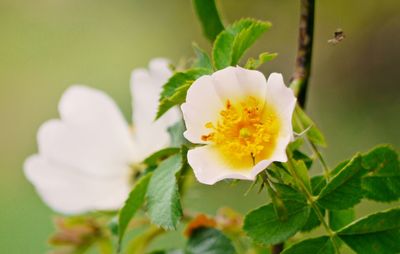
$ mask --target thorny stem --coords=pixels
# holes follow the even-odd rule
[[[306,101],[306,97],[311,70],[312,50],[313,42],[314,24],[314,20],[315,0],[300,0],[300,17],[299,30],[298,47],[296,60],[295,69],[292,79],[291,86],[298,98],[299,105],[304,108]]]

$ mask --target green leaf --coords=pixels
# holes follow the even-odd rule
[[[309,191],[311,191],[311,187],[310,178],[308,174],[308,169],[305,164],[304,161],[300,160],[296,161],[297,160],[292,160],[294,168],[300,178],[300,179],[304,185],[308,190]]]
[[[279,198],[283,200],[284,201],[294,201],[305,204],[307,202],[305,196],[301,193],[295,189],[290,186],[284,184],[274,183],[274,185],[273,185],[277,192],[279,196]]]
[[[313,161],[309,156],[302,152],[298,150],[295,150],[291,153],[293,153],[293,158],[298,161],[301,160],[303,161],[307,168],[308,169],[310,169],[312,165]]]
[[[336,231],[351,223],[355,218],[355,212],[353,208],[349,208],[351,209],[341,210],[333,210],[329,211],[329,224],[332,230]]]
[[[250,19],[244,19],[232,25],[232,31],[236,31],[236,34],[233,45],[232,58],[231,65],[235,65],[239,63],[239,61],[243,55],[256,41],[259,37],[271,27],[271,23],[267,22],[258,21]]]
[[[107,226],[110,231],[112,235],[118,237],[119,233],[119,216],[117,215],[112,218],[111,219],[107,225]]]
[[[400,198],[400,169],[398,155],[394,149],[389,146],[378,146],[367,154],[363,155],[363,159],[362,163],[363,167],[367,169],[368,173],[362,178],[362,188],[367,199],[368,198],[377,201],[386,202],[395,201]]]
[[[278,216],[279,220],[284,221],[288,219],[289,213],[285,202],[290,201],[294,201],[302,203],[306,203],[306,200],[303,194],[302,194],[296,190],[289,186],[284,184],[274,183],[273,188],[269,186],[271,185],[266,184],[267,189],[269,193],[270,197],[276,213]]]
[[[128,198],[119,213],[119,217],[118,219],[119,223],[118,228],[118,241],[120,245],[128,225],[130,221],[137,211],[143,204],[145,199],[145,195],[148,187],[149,182],[152,176],[152,172],[139,179],[130,193]]]
[[[301,133],[306,130],[306,135],[307,137],[313,144],[324,147],[326,146],[326,143],[325,138],[322,133],[317,127],[316,125],[306,113],[297,105],[295,109],[295,115],[293,123],[294,132]]]
[[[317,200],[318,204],[327,209],[332,210],[340,210],[350,208],[360,202],[363,196],[361,189],[361,178],[365,171],[361,164],[361,155],[356,155],[348,164],[337,173],[321,191]]]
[[[358,253],[369,254],[382,253],[389,254],[400,253],[400,211],[399,207],[394,209],[370,215],[360,219],[347,226],[338,232],[338,236],[349,246]]]
[[[317,196],[326,185],[326,179],[321,175],[316,175],[318,176],[314,176],[311,178],[312,194]]]
[[[234,40],[235,36],[229,32],[225,30],[220,33],[216,39],[213,46],[212,55],[214,67],[219,70],[224,68],[230,66],[232,61],[232,53]]]
[[[203,31],[205,35],[211,42],[214,41],[217,36],[224,28],[222,23],[214,0],[193,0],[193,4],[197,15],[202,25]]]
[[[213,70],[213,68],[211,60],[208,54],[196,44],[194,42],[193,47],[194,50],[196,55],[196,59],[194,63],[193,64],[193,68],[202,68],[210,70],[211,73]]]
[[[171,138],[170,144],[171,146],[176,147],[180,147],[183,145],[188,145],[190,144],[183,135],[183,133],[186,129],[185,125],[183,121],[184,120],[180,120],[173,125],[169,127],[168,128],[167,130],[170,135],[170,140]]]
[[[301,231],[304,232],[308,232],[314,229],[320,225],[321,223],[316,213],[312,208],[305,224],[302,228]],[[322,208],[319,206],[317,206],[323,216],[325,216],[326,210]]]
[[[335,250],[334,245],[331,240],[328,236],[321,236],[323,237],[319,237],[311,239],[307,239],[297,243],[291,246],[283,251],[282,254],[334,254]]]
[[[286,240],[293,235],[303,227],[308,217],[310,210],[309,206],[305,203],[293,201],[286,201],[285,206],[288,212],[288,219],[284,221],[280,220],[272,204],[269,204],[252,211],[245,217],[243,229],[249,237],[251,237],[256,242],[263,244],[275,244]]]
[[[245,68],[248,69],[257,69],[262,65],[267,62],[271,61],[277,57],[279,55],[276,53],[272,53],[264,52],[259,55],[258,59],[250,58],[247,61],[245,65]]]
[[[308,219],[301,231],[306,232],[310,231],[319,226],[321,223],[316,213],[312,208],[310,212]],[[311,178],[312,195],[318,195],[319,193],[326,184],[326,179],[322,176],[315,176]],[[326,210],[317,205],[318,208],[323,216],[325,216]]]
[[[296,138],[295,140],[290,143],[289,144],[287,148],[290,149],[288,150],[294,152],[296,150],[300,150],[304,143],[304,140],[300,138]]]
[[[182,156],[181,154],[176,154],[163,161],[154,172],[147,191],[148,205],[148,213],[153,223],[162,227],[165,229],[175,229],[182,215],[182,211],[177,181],[177,175],[183,167]]]
[[[214,43],[212,53],[214,66],[218,69],[222,69],[229,66],[238,64],[238,63],[243,55],[254,43],[259,37],[271,27],[271,23],[267,22],[259,21],[252,19],[241,19],[230,26],[220,33],[217,37]]]
[[[189,239],[186,246],[185,251],[186,254],[235,254],[236,252],[231,241],[220,231],[216,229],[212,228],[200,228],[195,230]]]
[[[340,163],[330,172],[330,176],[333,177],[337,175],[350,161],[351,160],[346,160]]]
[[[191,69],[184,72],[178,72],[173,75],[163,87],[160,98],[158,110],[156,118],[157,119],[159,118],[171,108],[176,105],[183,103],[185,100],[187,91],[194,81],[201,76],[208,74],[210,74],[210,70],[202,68],[196,69]]]
[[[158,165],[159,162],[170,156],[179,152],[180,150],[180,148],[174,147],[169,147],[160,150],[154,153],[148,157],[143,161],[147,166],[153,166]]]
[[[294,180],[292,176],[289,173],[286,165],[280,162],[274,162],[268,167],[268,171],[271,176],[276,179],[280,179],[278,181],[283,183],[285,184],[292,185],[294,184]]]

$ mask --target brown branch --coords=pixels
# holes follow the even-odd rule
[[[296,60],[295,69],[292,79],[291,86],[298,98],[299,105],[304,108],[306,102],[306,98],[309,80],[311,72],[312,49],[313,45],[314,22],[315,0],[300,0],[300,18],[299,27],[298,48]]]

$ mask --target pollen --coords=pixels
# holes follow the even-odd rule
[[[206,123],[205,127],[210,129],[210,133],[206,135],[201,136],[201,140],[210,142],[215,146],[222,156],[222,158],[234,167],[239,169],[251,166],[262,160],[267,159],[271,155],[274,150],[277,138],[280,128],[280,123],[274,109],[268,105],[262,105],[259,100],[251,96],[234,104],[231,100],[227,100],[224,107],[219,114],[219,119],[214,123],[210,122]]]

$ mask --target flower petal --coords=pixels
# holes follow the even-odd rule
[[[202,135],[206,135],[211,131],[205,127],[206,123],[216,121],[218,118],[220,110],[223,108],[223,104],[216,92],[212,77],[206,74],[195,81],[187,92],[186,103],[182,104],[181,108],[182,110],[187,130],[185,131],[184,135],[186,139],[193,143],[206,143],[200,139]]]
[[[137,69],[132,72],[131,81],[131,90],[133,101],[133,113],[134,137],[135,145],[140,147],[140,158],[141,160],[156,151],[163,148],[169,144],[170,138],[166,128],[177,122],[180,118],[180,114],[178,109],[174,108],[170,110],[158,120],[154,122],[159,102],[159,96],[164,85],[172,74],[168,67],[169,62],[165,59],[153,59],[149,65],[149,70],[143,69]]]
[[[226,179],[235,179],[254,180],[254,176],[252,174],[251,168],[239,170],[234,170],[222,160],[219,156],[218,152],[215,148],[210,145],[200,147],[196,148],[189,151],[187,156],[188,162],[193,169],[196,177],[198,181],[202,183],[211,185],[221,180]]]
[[[284,162],[287,162],[286,148],[288,144],[289,144],[293,137],[292,118],[293,112],[296,105],[296,98],[292,90],[285,85],[282,75],[278,73],[272,73],[269,77],[267,83],[267,88],[266,103],[272,106],[276,111],[280,120],[281,124],[281,128],[278,135],[275,148],[273,153],[268,160]]]
[[[246,96],[253,96],[257,98],[265,98],[267,87],[265,77],[261,72],[252,70],[247,70],[240,67],[229,67],[216,72],[211,75],[202,76],[194,82],[188,91],[186,101],[181,108],[182,109],[187,130],[184,135],[187,139],[193,143],[204,144],[209,143],[201,140],[201,136],[209,134],[210,130],[205,127],[206,123],[211,122],[215,123],[218,119],[220,113],[228,99],[231,101]],[[263,103],[263,99],[259,102]]]
[[[189,165],[193,168],[196,177],[198,181],[204,184],[212,185],[219,181],[226,179],[234,179],[249,180],[253,181],[259,173],[268,167],[272,163],[275,161],[285,162],[287,159],[285,151],[286,146],[282,147],[283,141],[279,146],[280,146],[268,160],[262,160],[254,166],[246,169],[235,169],[223,161],[218,153],[217,149],[210,145],[204,146],[190,150],[189,151],[187,156]],[[283,153],[281,152],[283,147]]]
[[[291,118],[294,108],[296,104],[296,98],[294,95],[293,90],[287,87],[284,82],[281,74],[277,73],[271,73],[268,79],[267,83],[266,102],[274,106],[277,111],[285,116]]]
[[[39,153],[49,160],[62,164],[68,165],[81,171],[95,175],[126,175],[126,166],[134,161],[134,150],[128,126],[114,102],[103,92],[90,88],[82,86],[73,86],[66,91],[62,97],[59,106],[61,120],[52,120],[45,123],[40,127],[38,134]]]
[[[266,91],[266,81],[264,76],[261,72],[254,70],[249,70],[239,67],[228,67],[224,69],[219,71],[218,71],[211,75],[213,79],[217,93],[221,99],[225,103],[227,99],[231,100],[240,99],[247,96],[253,96],[257,98],[264,98]]]
[[[292,117],[293,113],[296,103],[296,98],[292,90],[285,85],[282,75],[278,73],[272,73],[269,77],[267,82],[267,86],[266,103],[272,105],[277,112],[278,116],[280,119],[282,128],[279,136],[286,141],[288,136],[292,137],[293,133],[292,122]]]
[[[51,208],[59,212],[66,214],[75,214],[95,210],[114,210],[120,208],[127,197],[130,189],[129,184],[129,178],[125,176],[107,177],[102,177],[90,175],[73,168],[49,160],[39,155],[35,155],[25,160],[24,169],[27,178],[33,183],[40,195]]]

